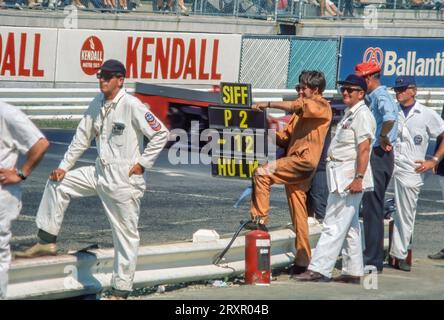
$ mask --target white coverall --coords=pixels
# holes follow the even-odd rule
[[[26,154],[33,145],[44,136],[37,128],[27,117],[24,113],[17,109],[0,101],[0,168],[15,168],[19,153]],[[9,243],[11,238],[11,222],[16,219],[20,212],[22,206],[21,199],[21,188],[20,184],[4,185],[0,185],[0,300],[6,298],[6,289],[8,281],[8,274],[11,258],[10,247]]]
[[[399,122],[397,132],[397,138],[395,148],[395,158],[394,175],[395,201],[397,210],[394,216],[394,225],[390,255],[399,259],[406,259],[409,245],[413,236],[414,224],[416,214],[418,197],[420,192],[420,188],[423,184],[423,178],[422,174],[416,173],[414,169],[420,165],[414,161],[424,160],[427,150],[430,138],[436,137],[444,131],[444,122],[436,112],[416,102],[406,118],[402,109],[399,113]]]
[[[61,183],[48,180],[37,214],[36,221],[38,228],[56,236],[60,230],[66,208],[72,198],[98,195],[101,200],[111,226],[115,253],[112,287],[119,290],[131,291],[136,266],[139,243],[138,222],[140,208],[140,202],[145,190],[145,180],[143,175],[133,175],[129,178],[129,171],[137,162],[146,169],[150,168],[168,140],[168,130],[147,108],[140,100],[121,89],[110,105],[106,110],[103,94],[96,96],[89,106],[77,129],[74,137],[59,167],[67,172]],[[94,137],[96,141],[98,155],[95,165],[71,169],[84,151],[88,149]],[[145,135],[149,140],[147,147],[143,151],[143,139]]]
[[[326,214],[321,235],[315,249],[308,269],[330,278],[341,249],[343,258],[342,275],[362,276],[364,272],[362,251],[361,234],[359,219],[359,207],[364,192],[351,194],[344,189],[354,180],[356,172],[356,165],[358,145],[367,139],[375,139],[376,123],[370,109],[361,101],[351,108],[346,108],[344,116],[338,124],[335,135],[328,150],[327,177],[327,183],[330,191],[327,203]],[[373,187],[372,171],[369,162],[363,180],[363,191],[370,191]]]

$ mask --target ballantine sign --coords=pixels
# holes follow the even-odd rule
[[[399,76],[403,75],[412,76],[444,76],[444,52],[437,52],[435,57],[426,57],[417,55],[417,51],[408,51],[406,56],[398,56],[397,52],[393,51],[385,51],[384,57],[383,76],[392,76],[394,75]]]

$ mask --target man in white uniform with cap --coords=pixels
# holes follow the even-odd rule
[[[295,277],[299,281],[329,281],[337,259],[342,247],[342,275],[332,280],[347,283],[359,283],[364,273],[360,226],[359,221],[359,208],[364,191],[373,189],[373,179],[369,161],[370,155],[370,148],[375,137],[376,127],[376,122],[370,110],[363,101],[367,87],[364,78],[351,74],[343,81],[339,81],[344,104],[348,107],[345,111],[344,116],[337,126],[335,135],[328,150],[327,175],[327,184],[330,191],[324,220],[322,233],[314,251],[313,256],[306,272]]]
[[[430,138],[444,137],[444,122],[435,111],[424,106],[415,100],[416,92],[416,83],[414,78],[410,76],[401,76],[396,79],[394,89],[400,107],[395,152],[394,185],[395,191],[396,213],[394,217],[394,225],[390,255],[399,261],[394,267],[404,271],[411,271],[411,266],[405,261],[408,253],[408,247],[412,239],[418,199],[420,188],[423,184],[423,173],[435,167],[444,155],[444,143],[440,146],[430,158],[426,160],[426,154]]]
[[[99,195],[111,226],[115,250],[114,269],[111,284],[113,291],[112,296],[116,298],[127,298],[132,288],[139,244],[138,221],[140,210],[140,204],[145,188],[144,171],[152,167],[156,159],[168,140],[168,130],[148,109],[139,99],[126,93],[123,87],[126,70],[122,63],[116,60],[106,60],[97,74],[101,92],[91,103],[79,124],[72,142],[58,168],[52,172],[47,183],[37,214],[36,222],[39,229],[38,236],[40,242],[25,251],[16,253],[16,257],[28,258],[44,255],[56,255],[56,237],[60,230],[66,208],[72,198]],[[71,170],[79,158],[89,147],[95,137],[98,155],[95,166],[87,166]],[[143,145],[145,135],[150,141],[144,150]]]
[[[11,258],[10,246],[11,232],[11,224],[18,216],[22,207],[21,196],[21,182],[27,178],[43,157],[49,146],[48,141],[32,122],[28,118],[23,112],[16,108],[0,101],[0,300],[5,299],[8,280],[8,274]],[[16,168],[19,153],[26,154],[26,159],[20,170]]]

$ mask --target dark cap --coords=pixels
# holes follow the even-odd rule
[[[416,87],[416,82],[414,77],[412,76],[398,76],[395,81],[395,85],[393,86],[394,90],[395,88],[410,87]]]
[[[345,80],[339,81],[337,82],[338,84],[343,85],[355,86],[359,87],[366,92],[367,90],[367,85],[365,80],[363,77],[355,75],[356,74],[351,74],[347,76]]]
[[[373,74],[378,73],[381,71],[381,66],[377,64],[374,62],[362,62],[364,63],[357,64],[355,67],[355,74],[359,76],[365,76]]]
[[[100,68],[100,71],[104,71],[109,72],[122,74],[124,77],[126,74],[126,70],[124,66],[120,61],[112,59],[109,59],[104,62]]]

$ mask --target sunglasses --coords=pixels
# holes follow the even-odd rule
[[[298,84],[295,88],[297,92],[301,91],[302,89],[302,91],[308,88],[308,87],[303,85]]]
[[[344,87],[340,87],[340,92],[343,93],[346,91],[349,95],[350,94],[354,91],[364,91],[360,88]]]
[[[407,90],[407,89],[414,88],[410,86],[405,86],[403,87],[394,88],[394,92],[397,93],[401,93]]]
[[[123,76],[119,73],[103,71],[100,71],[96,74],[98,80],[99,79],[103,79],[107,81],[111,80],[114,77],[119,77]]]

